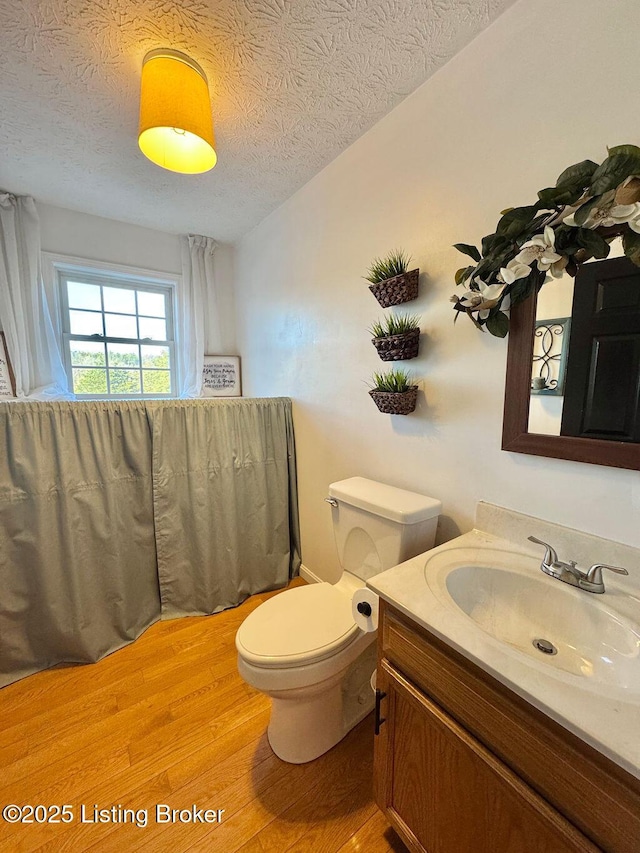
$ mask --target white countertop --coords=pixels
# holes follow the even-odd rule
[[[496,639],[480,627],[441,592],[425,564],[430,561],[435,573],[439,562],[433,557],[459,548],[468,563],[481,562],[488,549],[499,549],[522,558],[523,572],[537,573],[549,586],[549,593],[553,594],[555,584],[562,587],[565,595],[588,596],[592,594],[571,587],[539,572],[541,549],[535,547],[525,548],[519,535],[516,542],[477,529],[369,579],[367,585],[386,601],[470,660],[521,697],[633,775],[640,779],[640,643],[628,666],[633,674],[633,686],[608,685],[604,688],[587,677],[557,670],[542,659],[538,660]],[[626,587],[623,580],[608,574],[605,578],[607,592],[598,599],[606,600],[606,607],[636,626],[640,620],[640,598],[635,587]],[[538,534],[536,526],[529,526],[530,532]]]

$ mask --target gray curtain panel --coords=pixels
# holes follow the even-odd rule
[[[290,399],[273,398],[252,400],[19,403],[0,405],[0,437],[6,449],[0,456],[0,686],[61,662],[91,662],[130,642],[158,618],[211,613],[239,603],[250,593],[285,585],[300,566],[294,443]]]
[[[0,456],[0,685],[60,662],[91,662],[130,642],[159,617],[159,600],[152,506],[151,442],[145,409],[137,403],[58,403],[7,403],[0,406],[0,437],[5,447]]]
[[[180,401],[153,409],[153,472],[154,514],[163,618],[213,613],[237,604],[253,593],[286,585],[300,565],[294,447],[290,400],[282,398],[228,400],[211,405],[197,401]]]

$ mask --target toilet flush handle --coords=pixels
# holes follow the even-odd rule
[[[329,497],[323,499],[333,507],[336,508],[338,507],[338,502],[336,499]]]
[[[372,615],[372,610],[371,605],[367,602],[359,602],[357,605],[357,611],[362,615],[368,618]]]

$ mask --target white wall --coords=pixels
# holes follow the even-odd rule
[[[43,204],[37,204],[40,219],[42,251],[173,274],[181,275],[181,253],[179,236],[122,222]],[[219,244],[214,253],[214,272],[221,296],[220,305],[223,316],[223,354],[236,354],[235,325],[235,308],[233,298],[233,250],[230,245]]]
[[[521,0],[484,33],[240,242],[235,259],[239,336],[247,395],[289,395],[294,399],[304,564],[330,581],[338,572],[328,508],[323,502],[330,481],[359,474],[442,498],[445,515],[438,538],[448,538],[472,527],[476,501],[482,499],[640,547],[640,488],[639,473],[500,451],[506,342],[478,333],[463,316],[454,328],[449,295],[454,292],[453,275],[465,259],[450,247],[456,242],[473,242],[493,230],[502,208],[532,202],[538,189],[552,184],[565,166],[585,158],[604,159],[607,144],[639,142],[640,89],[636,77],[640,6],[636,0]],[[381,366],[365,328],[382,313],[361,278],[373,257],[396,247],[405,247],[421,270],[421,298],[405,307],[424,314],[421,358],[407,364],[425,383],[417,412],[404,418],[379,414],[367,393],[367,378]]]

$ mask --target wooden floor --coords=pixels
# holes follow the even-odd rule
[[[210,617],[196,617],[156,623],[136,642],[93,665],[59,668],[39,673],[0,690],[0,805],[71,805],[73,823],[10,824],[0,818],[0,850],[21,853],[32,851],[98,851],[102,853],[210,851],[222,853],[328,853],[405,851],[372,799],[372,719],[367,718],[330,752],[310,764],[295,766],[280,761],[271,751],[266,736],[270,701],[244,683],[237,674],[234,635],[243,618],[270,594],[256,595],[239,607]],[[225,809],[220,823],[157,823],[155,804],[165,804],[174,809]],[[112,809],[121,822],[124,808],[137,811],[143,827],[131,822],[82,823],[81,805],[85,806],[84,820],[93,819],[95,809]]]

